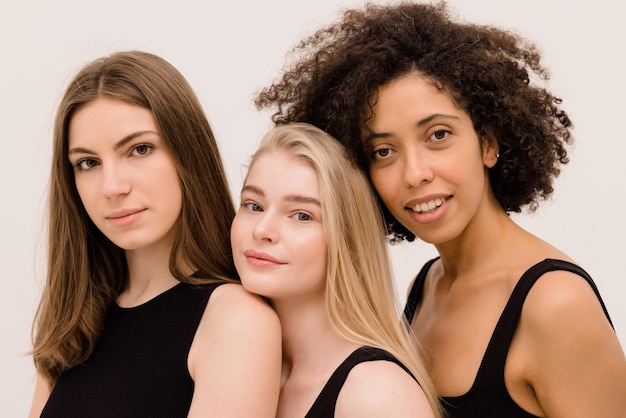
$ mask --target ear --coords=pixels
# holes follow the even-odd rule
[[[495,166],[498,160],[499,156],[499,144],[496,138],[490,132],[483,138],[483,148],[482,152],[483,156],[483,163],[487,168],[491,168]]]

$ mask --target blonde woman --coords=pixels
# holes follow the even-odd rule
[[[251,161],[241,194],[241,203],[232,225],[231,236],[235,264],[245,289],[268,298],[281,320],[283,343],[283,368],[278,417],[438,417],[438,407],[428,379],[401,321],[394,297],[394,289],[380,213],[368,182],[362,173],[346,159],[343,148],[330,136],[311,125],[293,124],[274,129],[266,134]]]

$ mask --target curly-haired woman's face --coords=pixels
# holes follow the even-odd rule
[[[488,203],[489,184],[486,168],[491,167],[496,163],[496,150],[486,146],[483,151],[469,115],[458,107],[447,93],[436,88],[433,83],[416,74],[409,74],[398,78],[379,88],[373,119],[370,125],[372,134],[368,141],[371,147],[370,174],[373,184],[384,202],[394,216],[406,227],[422,240],[435,244],[442,244],[458,238],[480,214],[480,209]]]

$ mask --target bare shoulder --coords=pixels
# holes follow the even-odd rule
[[[435,417],[424,393],[418,383],[403,369],[393,362],[380,360],[360,363],[352,369],[339,395],[335,416],[339,418],[357,416],[365,418],[384,417],[421,417],[428,418]]]
[[[526,320],[536,327],[542,328],[561,325],[565,323],[574,322],[585,320],[604,323],[610,328],[599,299],[588,281],[577,274],[562,270],[547,272],[538,280],[529,292],[524,306],[523,315]]]
[[[608,346],[619,345],[616,334],[606,316],[601,303],[591,286],[583,277],[571,272],[558,270],[546,273],[536,282],[529,292],[523,307],[520,322],[520,334],[531,344],[526,347],[538,352],[549,353],[552,349],[566,350],[571,353],[575,346],[577,350],[583,350],[587,345],[590,350],[594,344],[600,341],[612,342]],[[566,344],[575,344],[568,348]]]
[[[270,305],[259,296],[246,291],[240,284],[228,283],[220,286],[214,291],[207,307],[205,315],[209,317],[216,316],[220,322],[243,327],[243,328],[265,326],[272,328],[279,327],[278,317]]]
[[[219,286],[213,293],[206,308],[192,345],[189,357],[193,366],[198,353],[212,353],[223,359],[225,353],[234,356],[238,355],[252,359],[250,347],[255,347],[259,354],[265,353],[271,356],[280,355],[281,328],[278,318],[271,306],[258,296],[247,292],[241,285],[229,283]]]
[[[588,282],[578,275],[567,271],[554,271],[545,274],[538,280],[530,291],[524,304],[517,334],[517,345],[526,361],[526,376],[545,415],[578,417],[591,416],[621,416],[626,406],[626,399],[623,395],[626,382],[626,363],[620,343],[603,310],[597,296]],[[570,399],[578,399],[573,404]]]
[[[210,299],[196,333],[188,356],[188,367],[195,384],[194,394],[189,416],[194,417],[206,416],[235,418],[236,417],[275,417],[280,383],[281,357],[281,330],[277,315],[265,301],[256,295],[248,293],[240,284],[225,284],[216,288]]]
[[[42,375],[38,373],[35,386],[35,389],[28,417],[31,418],[39,417],[50,395],[51,391],[51,386],[48,380]]]

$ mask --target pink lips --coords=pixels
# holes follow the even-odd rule
[[[287,264],[280,261],[266,253],[260,252],[251,249],[245,251],[244,255],[250,264],[257,267],[270,267],[278,265]]]
[[[121,210],[112,212],[105,217],[109,223],[115,226],[125,226],[129,225],[133,223],[141,217],[145,209],[128,209],[126,210]]]

